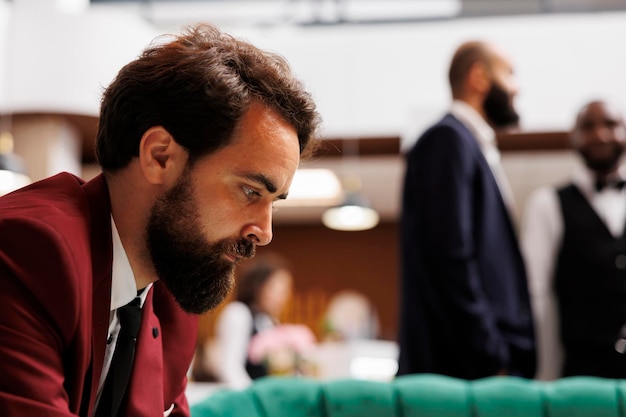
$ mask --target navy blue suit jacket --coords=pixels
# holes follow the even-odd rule
[[[443,119],[426,131],[407,155],[401,222],[401,301],[399,339],[400,351],[399,374],[418,373],[435,373],[470,379],[493,375],[503,370],[512,375],[532,377],[535,369],[535,354],[534,335],[525,271],[511,218],[490,168],[474,136],[457,118],[447,114]]]

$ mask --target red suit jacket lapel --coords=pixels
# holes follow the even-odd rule
[[[111,287],[112,277],[112,249],[111,210],[107,187],[103,177],[100,176],[85,184],[84,188],[90,208],[91,218],[91,253],[93,277],[92,342],[92,359],[90,395],[88,405],[89,410],[93,410],[102,369],[104,361],[110,314]]]

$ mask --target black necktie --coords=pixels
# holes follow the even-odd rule
[[[626,180],[620,180],[611,182],[605,180],[597,179],[595,182],[595,188],[597,192],[601,191],[606,188],[614,188],[619,190],[623,189],[626,184]]]
[[[141,315],[140,298],[137,297],[128,304],[118,309],[118,314],[120,325],[120,329],[108,373],[103,388],[95,417],[116,417],[125,394],[131,372],[134,357],[136,341],[141,321]]]

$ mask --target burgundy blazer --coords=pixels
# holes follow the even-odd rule
[[[109,323],[112,261],[111,212],[107,186],[102,175],[87,183],[67,172],[36,183],[0,198],[0,409],[3,416],[35,416],[40,417],[91,416],[103,364]],[[128,395],[125,415],[130,417],[189,416],[189,409],[185,396],[186,374],[192,359],[196,341],[197,317],[183,312],[158,280],[147,296]]]

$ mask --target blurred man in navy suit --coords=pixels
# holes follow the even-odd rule
[[[482,42],[467,42],[457,49],[450,64],[449,77],[453,100],[450,110],[441,120],[427,130],[407,154],[401,223],[402,279],[399,343],[400,347],[399,374],[420,373],[435,373],[468,379],[497,375],[533,376],[536,362],[533,325],[524,266],[511,217],[512,195],[500,163],[500,155],[495,142],[495,129],[516,125],[519,119],[513,104],[517,89],[511,63],[506,55],[494,45]]]

